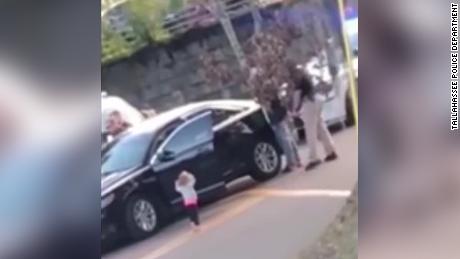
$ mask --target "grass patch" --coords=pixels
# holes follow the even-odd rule
[[[299,257],[301,259],[354,259],[358,258],[357,253],[358,229],[358,207],[357,186],[337,217],[318,241],[316,244],[301,253]]]

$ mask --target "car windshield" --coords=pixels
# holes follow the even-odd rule
[[[108,174],[125,170],[133,168],[141,165],[147,154],[154,134],[143,133],[143,134],[126,135],[118,140],[114,143],[107,149],[103,152],[102,159],[102,163],[101,170],[102,174]]]

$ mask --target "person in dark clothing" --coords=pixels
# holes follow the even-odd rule
[[[298,80],[295,85],[295,89],[299,91],[300,91],[300,96],[302,100],[307,99],[311,101],[314,101],[314,89],[312,84],[310,80],[305,76],[300,76]],[[302,102],[298,102],[296,108],[297,111],[301,110]]]
[[[287,109],[282,105],[280,100],[277,98],[271,101],[271,105],[269,115],[270,120],[273,124],[277,124],[281,122],[286,118],[287,114]]]
[[[276,136],[277,140],[281,147],[287,158],[287,166],[284,172],[290,172],[292,169],[300,164],[296,156],[297,153],[295,143],[289,130],[287,127],[286,122],[288,116],[288,112],[286,108],[282,105],[281,101],[277,98],[271,100],[270,109],[268,113],[271,124]]]

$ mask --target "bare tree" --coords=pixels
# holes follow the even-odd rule
[[[277,97],[281,86],[286,83],[292,86],[290,79],[288,68],[287,50],[288,44],[287,35],[283,34],[281,28],[275,27],[259,34],[253,35],[246,44],[246,48],[248,57],[248,67],[246,70],[246,84],[252,94],[263,106],[268,107],[270,102]]]
[[[230,72],[232,71],[222,56],[221,52],[208,52],[200,57],[201,65],[201,75],[206,80],[207,84],[221,88],[238,81],[242,83],[243,91],[248,92],[264,106],[268,107],[270,102],[277,97],[281,86],[286,83],[290,86],[292,86],[291,78],[288,71],[289,61],[287,57],[287,50],[294,34],[292,29],[281,25],[276,25],[271,28],[260,32],[254,35],[244,43],[246,65],[241,73],[237,74]],[[288,93],[291,93],[292,88],[288,88]]]

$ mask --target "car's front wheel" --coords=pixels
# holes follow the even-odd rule
[[[281,168],[281,156],[280,152],[275,145],[269,142],[259,142],[254,146],[252,154],[253,170],[251,170],[251,177],[258,181],[265,181],[272,178],[278,174]]]
[[[125,228],[127,236],[131,239],[137,240],[145,238],[157,232],[160,226],[161,217],[160,216],[160,205],[157,201],[150,199],[143,195],[135,194],[128,198],[126,202],[125,211]]]

